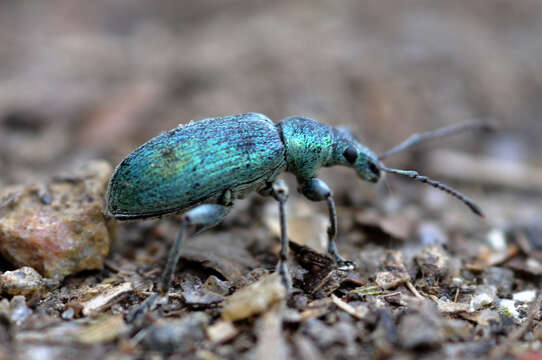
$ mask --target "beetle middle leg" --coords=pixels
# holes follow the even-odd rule
[[[285,208],[288,195],[288,187],[283,180],[279,180],[272,185],[272,195],[279,203],[279,215],[281,234],[281,247],[279,257],[279,262],[277,266],[277,270],[285,287],[289,290],[291,287],[291,283],[286,264],[289,247],[289,240],[287,234],[287,224],[285,212]]]
[[[352,270],[354,267],[354,263],[348,260],[345,260],[338,252],[336,244],[337,228],[337,217],[335,205],[332,192],[328,185],[322,180],[316,178],[312,178],[304,181],[300,184],[299,191],[308,199],[312,201],[321,201],[325,200],[327,202],[330,221],[330,225],[327,230],[328,238],[328,252],[334,259],[339,269],[344,270]]]

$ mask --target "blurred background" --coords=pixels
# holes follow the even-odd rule
[[[466,120],[479,119],[495,122],[500,131],[490,136],[470,135],[440,141],[388,160],[390,166],[412,167],[461,188],[486,208],[492,223],[503,224],[516,220],[536,220],[540,212],[542,108],[542,2],[534,0],[462,1],[282,1],[201,0],[192,2],[127,0],[80,2],[60,0],[43,2],[25,1],[1,1],[0,11],[0,186],[31,182],[87,159],[104,158],[115,164],[141,143],[165,130],[192,120],[251,111],[264,113],[275,121],[290,115],[306,115],[334,125],[348,124],[375,153],[383,152],[411,134]],[[348,170],[324,171],[324,178],[331,182],[342,203],[359,202],[362,196],[379,201],[370,185],[362,185]],[[389,187],[379,192],[399,194],[407,199],[439,197],[424,186],[388,175]],[[465,211],[461,204],[452,202],[461,211]]]

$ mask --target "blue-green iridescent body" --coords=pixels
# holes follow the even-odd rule
[[[173,129],[159,135],[138,148],[120,163],[110,181],[107,198],[107,211],[109,215],[119,219],[136,219],[183,212],[202,203],[227,205],[253,191],[268,195],[271,191],[271,187],[281,172],[288,171],[295,174],[300,184],[316,177],[318,169],[323,166],[344,165],[354,168],[360,177],[369,181],[378,181],[379,173],[376,168],[378,161],[376,155],[355,140],[350,133],[304,117],[287,118],[275,124],[263,114],[247,113],[239,115],[206,119]],[[348,151],[356,156],[345,156]]]
[[[234,200],[256,191],[263,195],[272,195],[278,201],[281,247],[277,269],[283,283],[289,290],[291,281],[286,264],[289,246],[285,210],[289,187],[277,177],[284,171],[293,172],[299,184],[298,191],[311,201],[326,201],[328,209],[330,224],[327,230],[328,238],[328,254],[332,256],[338,269],[351,270],[355,265],[339,254],[335,241],[337,234],[337,213],[331,190],[325,182],[317,178],[319,168],[337,165],[348,166],[355,170],[360,178],[373,182],[379,181],[381,170],[407,176],[445,191],[465,202],[475,213],[482,215],[481,211],[471,200],[448,186],[421,175],[414,171],[386,168],[375,154],[359,142],[349,130],[330,126],[305,117],[290,117],[275,123],[262,114],[248,113],[239,115],[206,119],[173,129],[159,135],[141,146],[123,160],[116,169],[110,181],[107,194],[107,215],[122,220],[154,217],[172,213],[183,213],[179,231],[168,256],[168,262],[162,274],[159,289],[164,296],[168,294],[181,253],[185,230],[189,227],[197,232],[210,228],[220,223],[230,211]],[[388,154],[404,149],[424,139],[428,135],[421,134],[391,150]],[[142,308],[151,308],[156,298],[156,293],[143,301]]]

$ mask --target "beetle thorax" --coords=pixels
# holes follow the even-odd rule
[[[285,147],[285,151],[287,166],[287,171],[294,173],[299,180],[309,179],[317,176],[318,169],[326,164],[332,155],[333,136],[331,127],[330,126],[305,117],[289,117],[281,121],[278,125]]]

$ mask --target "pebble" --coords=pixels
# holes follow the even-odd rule
[[[229,321],[235,321],[247,318],[253,315],[261,313],[268,309],[271,305],[285,298],[286,296],[286,290],[282,284],[279,276],[275,273],[264,277],[252,284],[237,291],[233,294],[226,298],[222,314],[223,319]]]
[[[396,287],[401,284],[405,282],[410,281],[410,277],[406,268],[403,262],[401,253],[396,251],[387,251],[382,260],[381,265],[384,269],[384,271],[380,271],[376,273],[375,283],[383,289],[388,289]]]
[[[515,320],[519,320],[520,318],[520,314],[518,310],[516,309],[515,302],[514,300],[506,299],[500,299],[498,303],[499,311],[505,316],[514,318]]]
[[[227,321],[219,321],[214,324],[206,328],[206,332],[209,339],[213,344],[217,344],[226,342],[234,338],[239,332],[239,331],[231,322]]]
[[[425,277],[435,277],[444,275],[447,271],[447,265],[449,257],[443,249],[438,245],[435,245],[424,248],[421,253],[416,256],[416,262],[420,268]]]
[[[204,312],[195,312],[185,316],[179,320],[175,320],[167,321],[163,320],[151,326],[145,331],[145,335],[142,341],[142,345],[147,349],[157,351],[164,353],[170,353],[178,351],[184,353],[191,351],[196,347],[195,343],[203,341],[205,337],[204,327],[209,322],[209,318]]]
[[[506,251],[508,246],[507,243],[506,239],[506,235],[503,230],[494,228],[487,235],[487,239],[488,243],[492,248],[494,250],[498,252],[504,252]]]
[[[406,314],[401,320],[398,329],[399,342],[402,347],[408,349],[431,348],[436,347],[442,343],[444,336],[442,325],[437,322],[436,318],[434,319],[418,314]]]
[[[7,271],[0,275],[0,285],[3,293],[13,296],[21,295],[29,297],[36,295],[43,294],[45,290],[45,283],[43,279],[37,271],[30,267],[25,267],[12,271]]]
[[[15,296],[9,302],[6,298],[0,301],[0,317],[7,319],[12,323],[16,325],[20,325],[32,314],[32,310],[27,307],[26,302],[24,296]]]
[[[498,293],[500,297],[504,297],[510,294],[513,287],[514,277],[514,272],[509,269],[501,267],[489,267],[484,272],[484,278],[487,284],[490,285],[496,286]]]
[[[479,310],[484,307],[490,305],[494,303],[496,299],[496,294],[497,290],[495,286],[491,285],[482,285],[477,288],[476,293],[471,299],[469,306],[469,312],[473,312]]]
[[[112,169],[108,162],[102,161],[92,161],[81,168],[73,171],[69,174],[55,177],[47,182],[25,186],[6,187],[0,194],[0,253],[10,262],[18,267],[31,266],[43,276],[59,280],[68,275],[84,270],[98,269],[102,267],[104,259],[109,250],[111,238],[110,232],[111,226],[104,217],[103,210],[105,192]]]
[[[537,291],[535,290],[525,290],[520,292],[514,293],[512,297],[514,301],[525,303],[530,303],[534,301],[537,295]]]

